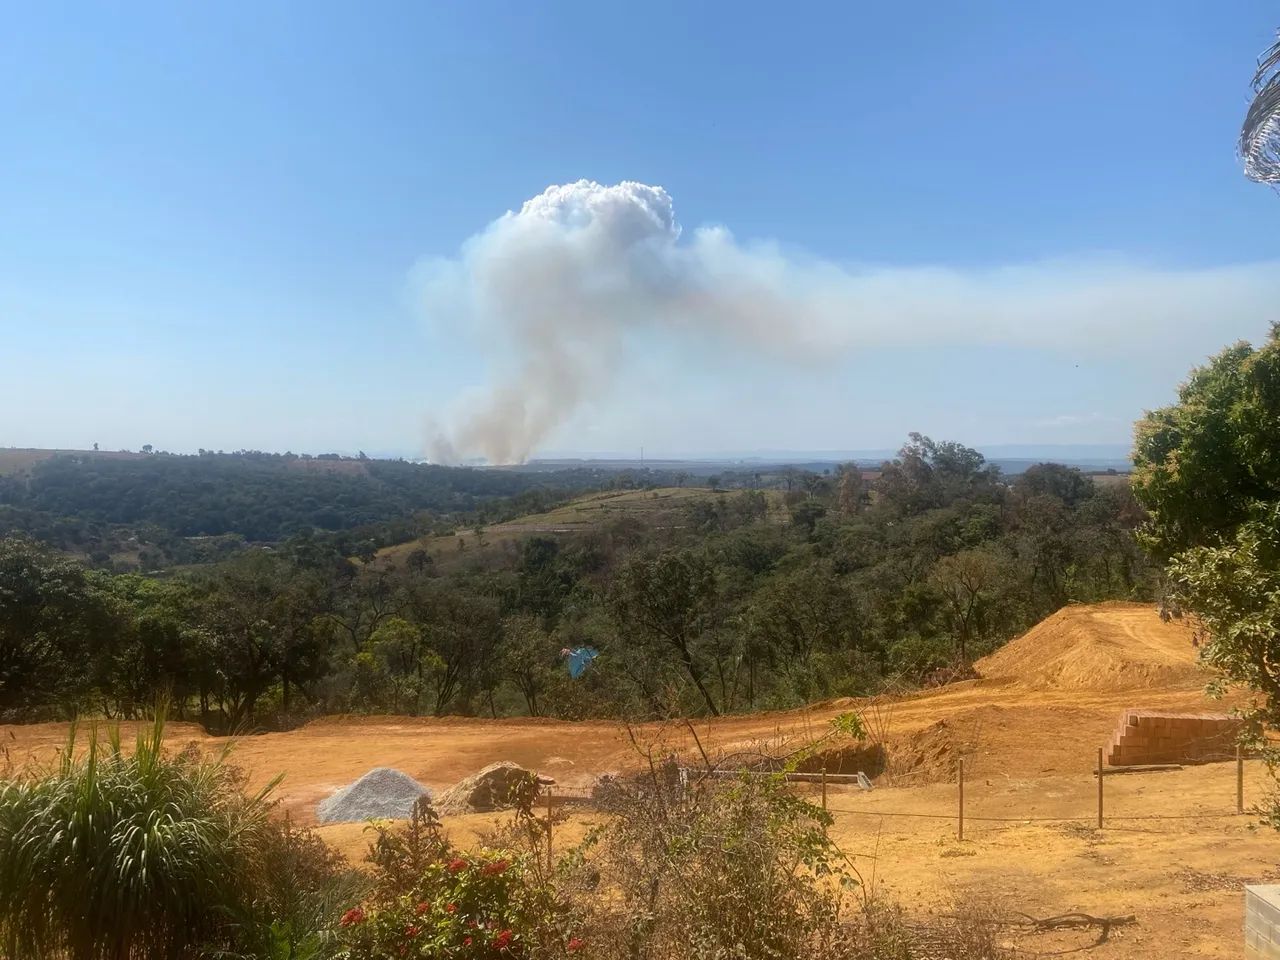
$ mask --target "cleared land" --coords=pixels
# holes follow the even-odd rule
[[[698,722],[699,736],[715,751],[750,749],[764,742],[799,744],[825,731],[827,720],[849,709],[860,710],[885,751],[885,771],[872,793],[832,787],[828,798],[837,820],[832,834],[869,880],[919,913],[944,909],[946,898],[969,888],[1011,910],[1044,916],[1077,910],[1095,914],[1135,914],[1137,925],[1118,929],[1085,955],[1109,958],[1240,956],[1241,883],[1280,874],[1280,838],[1236,814],[1234,763],[1105,777],[1107,827],[1096,832],[1096,783],[1091,770],[1124,707],[1185,711],[1225,709],[1202,695],[1207,675],[1196,663],[1191,633],[1183,624],[1163,623],[1149,606],[1116,603],[1065,608],[978,665],[983,678],[895,699],[834,701],[797,711]],[[612,723],[398,718],[326,719],[296,731],[244,738],[232,754],[256,785],[283,771],[279,795],[286,810],[303,822],[313,822],[315,802],[378,766],[396,767],[439,790],[495,760],[510,760],[551,774],[566,788],[586,788],[601,773],[629,767],[638,760],[625,731]],[[65,740],[65,724],[0,727],[12,763],[49,759]],[[1095,934],[1077,931],[1010,939],[1020,950],[1047,951],[1089,946]],[[323,837],[354,858],[367,842],[359,824],[320,827]],[[956,839],[956,760],[966,761],[966,840]],[[687,732],[648,724],[635,729],[639,739],[687,747]],[[450,819],[450,827],[464,841],[493,820],[492,815]],[[1247,763],[1246,799],[1259,800],[1266,782],[1259,763]],[[216,745],[196,727],[174,725],[173,741]],[[576,813],[561,830],[559,842],[571,843],[592,817]]]
[[[441,567],[486,562],[509,550],[512,544],[531,536],[568,537],[606,528],[616,521],[636,522],[650,529],[676,528],[686,523],[685,508],[697,501],[732,495],[718,493],[705,487],[666,487],[647,490],[609,491],[582,496],[550,511],[523,516],[507,522],[485,526],[478,535],[473,529],[460,530],[455,534],[424,538],[383,548],[377,555],[380,560],[394,564],[401,563],[418,550],[426,550]],[[779,519],[786,517],[781,497],[776,491],[766,492],[772,517]]]

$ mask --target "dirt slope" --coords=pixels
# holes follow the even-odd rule
[[[1034,689],[1108,691],[1175,688],[1203,685],[1208,675],[1196,664],[1192,629],[1182,621],[1162,622],[1149,606],[1117,602],[1094,605],[1067,606],[974,666],[984,678],[1011,680]]]

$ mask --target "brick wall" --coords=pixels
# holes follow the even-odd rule
[[[1242,721],[1227,714],[1170,713],[1129,708],[1124,712],[1107,753],[1107,762],[1114,766],[1167,763],[1193,763],[1227,759],[1234,755],[1236,738]]]
[[[1280,960],[1280,885],[1247,885],[1245,891],[1244,934],[1245,942],[1244,957],[1248,960]]]

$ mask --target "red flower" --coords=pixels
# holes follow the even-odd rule
[[[510,944],[514,935],[510,929],[504,929],[496,936],[492,942],[492,946],[496,949],[502,950],[507,948]]]
[[[431,902],[423,901],[417,904],[415,908],[415,913],[420,916],[431,910]]]
[[[471,946],[473,942],[473,938],[471,936],[467,936],[463,941],[463,946],[467,947]]]
[[[340,925],[344,927],[355,925],[364,922],[366,918],[365,912],[359,907],[355,907],[345,912],[340,919]]]
[[[452,914],[456,912],[457,908],[457,903],[448,903],[445,907],[446,913]]]
[[[573,937],[568,942],[566,948],[568,952],[575,952],[581,949],[585,946],[585,942],[580,937]]]
[[[460,858],[455,858],[449,862],[448,867],[449,872],[453,873],[457,873],[467,868],[468,865],[466,861]]]
[[[482,873],[487,876],[498,875],[506,871],[509,867],[508,860],[501,859],[487,864],[482,868]]]
[[[416,925],[410,924],[405,927],[405,935],[411,938],[417,936],[420,932],[420,928]]]

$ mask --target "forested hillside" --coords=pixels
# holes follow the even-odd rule
[[[535,474],[512,471],[471,469],[362,458],[306,457],[250,452],[188,456],[164,454],[130,457],[87,453],[54,455],[0,478],[0,533],[22,533],[105,567],[155,569],[174,563],[207,562],[235,553],[245,542],[270,543],[309,533],[344,533],[345,550],[404,541],[433,529],[447,529],[462,519],[489,521],[538,509],[574,493],[617,481],[600,470],[574,469]]]
[[[533,534],[443,565],[427,550],[355,557],[344,538],[316,533],[325,508],[366,520],[428,502],[458,510],[528,481],[499,472],[416,473],[410,465],[363,465],[369,477],[298,473],[253,462],[223,466],[248,482],[212,483],[198,510],[183,501],[202,487],[181,457],[139,473],[53,463],[11,497],[54,513],[88,503],[102,519],[166,518],[183,530],[233,530],[232,517],[261,518],[262,531],[285,537],[295,522],[305,530],[268,548],[246,547],[227,559],[155,578],[89,569],[24,537],[0,543],[0,715],[26,718],[69,714],[87,707],[130,716],[169,695],[179,716],[196,716],[216,729],[288,724],[322,712],[541,714],[564,717],[705,714],[789,706],[827,697],[963,676],[966,664],[1068,602],[1150,596],[1149,573],[1131,533],[1143,515],[1124,483],[1099,486],[1075,469],[1046,463],[1008,481],[973,449],[914,436],[870,481],[856,468],[799,476],[777,505],[756,489],[693,497],[659,524],[625,513],[563,536]],[[582,647],[600,651],[581,677],[570,678],[563,651]],[[517,509],[513,500],[493,499],[492,511]],[[78,492],[75,476],[94,478]]]

